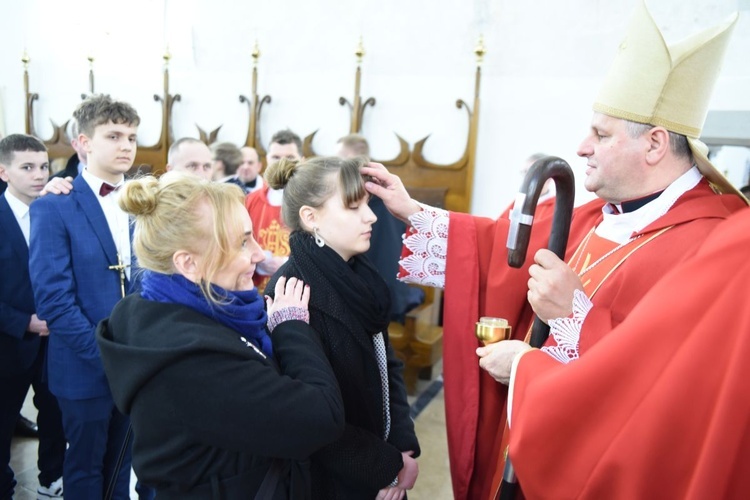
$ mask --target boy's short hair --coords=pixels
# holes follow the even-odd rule
[[[135,109],[130,105],[122,101],[116,101],[106,94],[96,94],[86,99],[80,103],[74,112],[73,116],[77,123],[79,132],[91,137],[94,131],[97,126],[111,122],[117,124],[126,124],[132,126],[138,126],[140,123],[140,119]]]
[[[237,170],[243,159],[241,151],[235,144],[229,142],[213,143],[210,147],[214,161],[221,161],[224,166],[224,174],[228,176],[235,175]]]
[[[285,129],[277,132],[273,135],[269,143],[270,144],[276,143],[281,145],[292,144],[296,144],[299,156],[303,156],[302,143],[300,137],[289,129]]]
[[[36,152],[47,152],[47,149],[43,142],[34,136],[23,134],[11,134],[0,140],[0,163],[7,166],[12,162],[14,154],[17,152],[31,151]]]

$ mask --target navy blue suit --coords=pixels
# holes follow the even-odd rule
[[[14,473],[9,467],[11,442],[14,427],[30,385],[34,387],[34,402],[39,411],[38,422],[40,437],[38,460],[40,483],[47,486],[62,476],[64,456],[66,445],[58,403],[47,387],[45,366],[48,339],[27,330],[31,317],[36,311],[28,268],[29,252],[25,239],[4,193],[0,198],[0,267],[0,368],[0,449],[0,498],[11,498],[15,484]]]
[[[108,270],[108,266],[117,264],[117,250],[100,203],[82,175],[73,181],[74,190],[68,195],[41,197],[31,205],[30,271],[39,318],[46,320],[50,331],[48,361],[51,391],[57,396],[62,412],[66,436],[70,444],[65,459],[64,484],[66,498],[101,498],[107,487],[129,423],[127,418],[116,409],[107,383],[94,333],[97,323],[107,317],[121,297],[119,272]],[[129,449],[119,473],[115,498],[128,498],[130,467]]]

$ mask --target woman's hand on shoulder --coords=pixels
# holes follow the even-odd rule
[[[308,307],[310,295],[310,287],[297,278],[293,277],[288,279],[282,276],[277,280],[274,291],[275,297],[265,296],[268,316],[268,326],[271,332],[278,324],[288,320],[301,320],[309,323],[309,316]]]
[[[275,298],[266,296],[267,311],[270,315],[275,311],[288,307],[297,307],[307,309],[310,296],[310,287],[297,278],[293,277],[289,278],[282,276],[277,281],[275,287]]]

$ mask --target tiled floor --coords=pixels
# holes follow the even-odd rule
[[[408,494],[409,500],[448,500],[452,497],[448,463],[443,394],[442,388],[420,413],[415,420],[417,434],[421,443],[422,455],[418,460],[420,472],[416,485]],[[15,438],[13,442],[11,464],[19,484],[16,488],[15,500],[36,500],[37,477],[38,471],[36,464],[37,439]],[[29,395],[22,411],[24,416],[35,420],[36,412]],[[430,387],[433,381],[418,381],[418,394]],[[134,475],[131,482],[131,498],[137,498],[134,489],[135,480]],[[417,397],[409,397],[410,403],[415,401]]]
[[[445,420],[444,393],[442,387],[439,392],[417,417],[415,421],[417,435],[419,439],[421,448],[421,455],[418,461],[420,472],[418,479],[413,490],[408,493],[408,499],[413,500],[448,500],[452,498],[452,490],[449,469]],[[420,388],[424,383],[420,381]]]

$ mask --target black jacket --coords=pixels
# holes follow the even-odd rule
[[[64,169],[54,174],[49,178],[62,178],[69,177],[76,178],[79,174],[78,170],[78,166],[80,161],[78,157],[77,153],[74,153],[67,161]]]
[[[184,306],[159,303],[131,295],[119,302],[108,319],[98,324],[97,339],[110,387],[118,409],[130,415],[133,428],[133,465],[140,481],[157,488],[157,498],[193,499],[198,498],[252,499],[271,464],[271,457],[283,458],[283,472],[273,499],[309,497],[308,457],[319,448],[337,439],[343,430],[343,407],[334,376],[314,332],[302,321],[287,321],[278,326],[272,336],[277,364],[246,344],[239,334]]]
[[[326,278],[299,268],[293,250],[290,258],[277,272],[266,287],[266,292],[272,291],[279,276],[301,278],[311,289],[310,308],[310,324],[319,335],[338,380],[346,412],[346,430],[341,438],[313,455],[311,467],[314,498],[324,500],[373,500],[380,489],[389,486],[403,466],[401,452],[412,450],[418,457],[420,449],[410,414],[402,372],[403,366],[390,345],[387,332],[383,332],[387,353],[391,423],[391,430],[387,442],[382,437],[384,424],[381,380],[371,336],[363,331],[349,331],[341,320],[348,313],[339,293]]]

